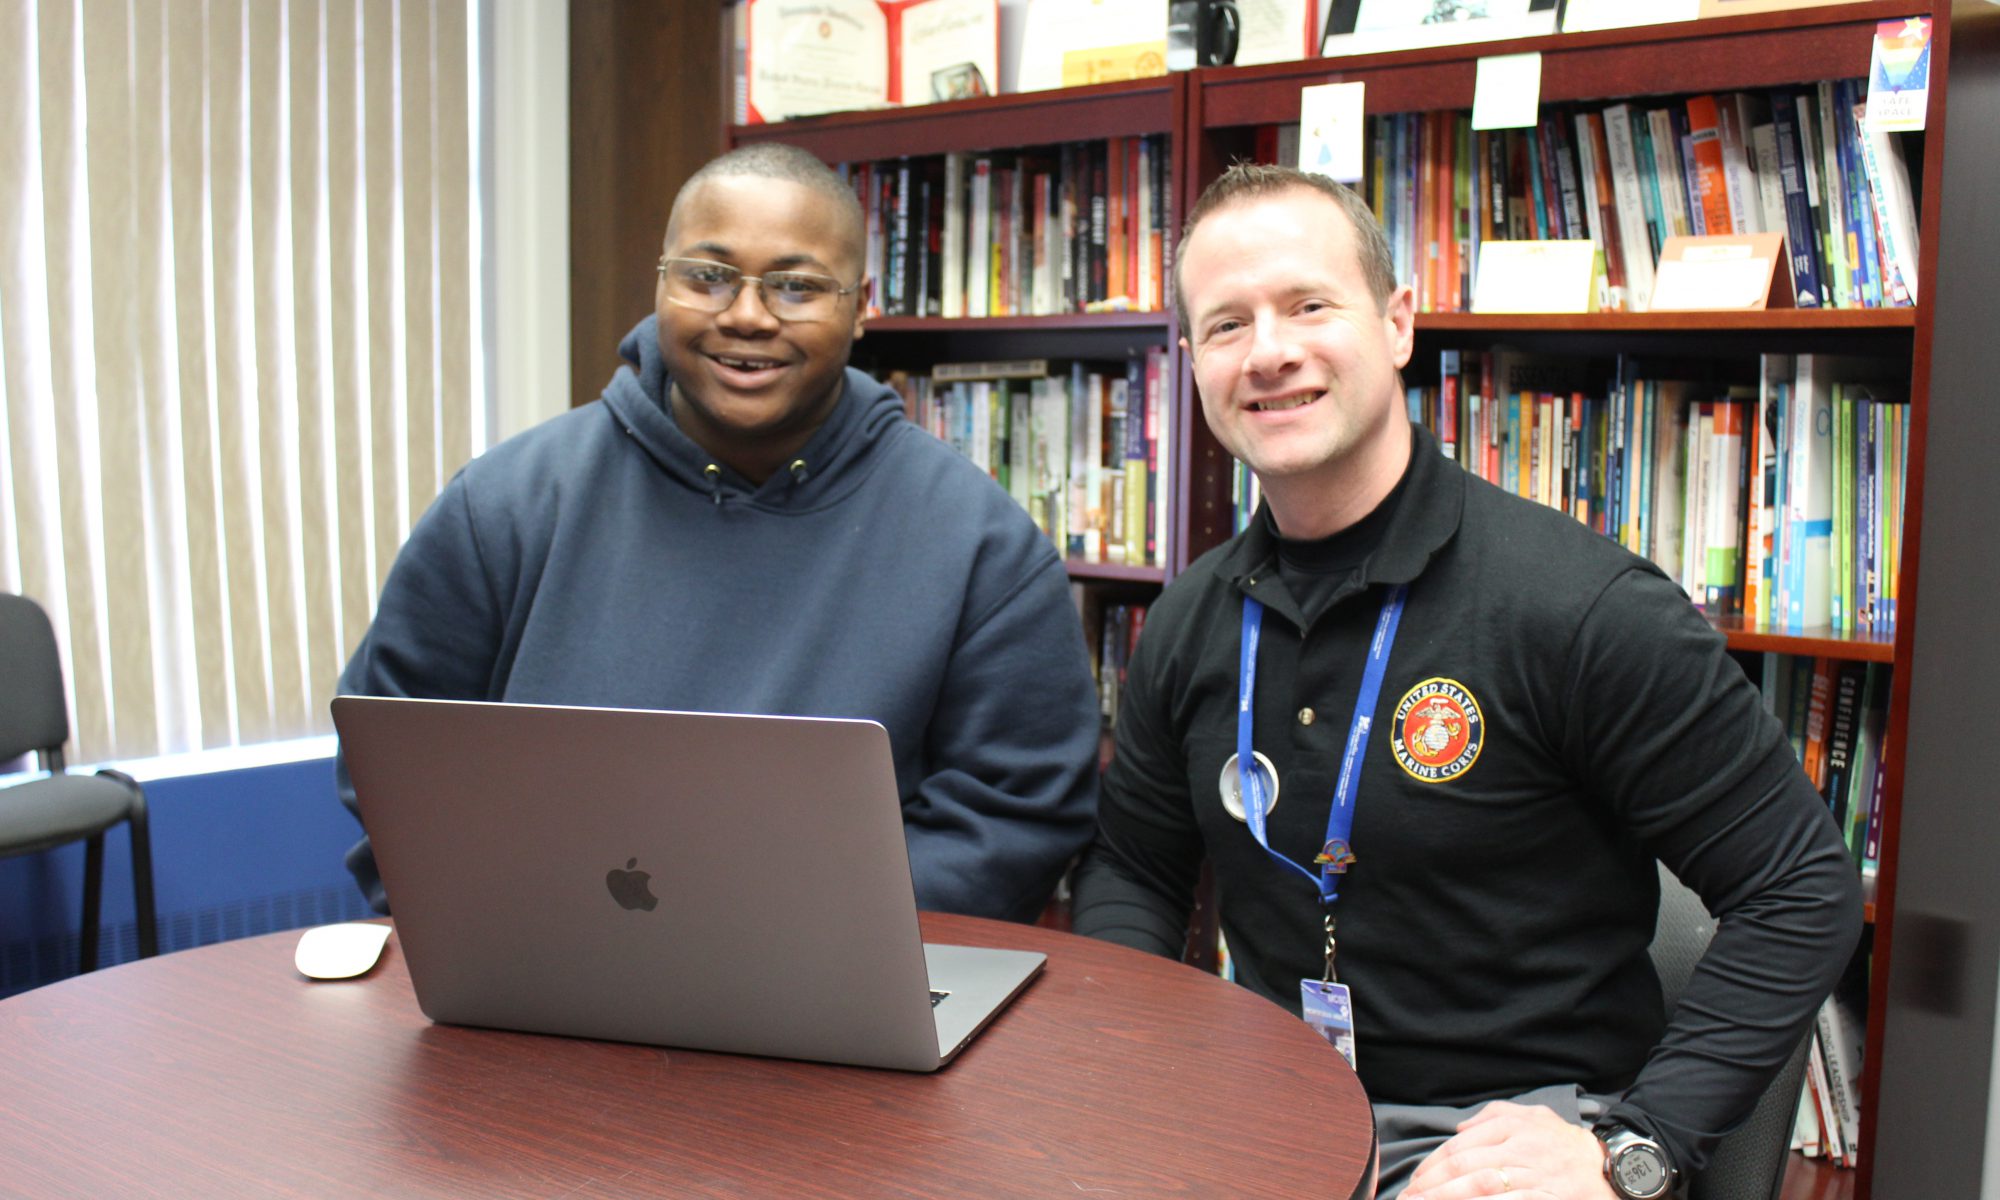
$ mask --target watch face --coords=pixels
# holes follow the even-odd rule
[[[1664,1158],[1653,1146],[1641,1143],[1624,1146],[1617,1151],[1612,1162],[1612,1182],[1624,1196],[1645,1200],[1663,1195],[1670,1182]]]

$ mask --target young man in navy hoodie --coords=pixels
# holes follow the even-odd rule
[[[890,734],[920,907],[1031,920],[1093,827],[1098,733],[1095,693],[1062,561],[1018,505],[970,462],[906,420],[897,394],[845,364],[862,327],[864,218],[850,189],[808,153],[786,145],[738,149],[702,167],[675,198],[658,267],[656,310],[620,343],[624,361],[599,398],[493,447],[454,477],[413,529],[386,582],[373,623],[339,680],[341,693],[876,719]],[[347,862],[378,912],[389,907],[365,836]],[[354,810],[352,786],[341,768],[340,796]]]

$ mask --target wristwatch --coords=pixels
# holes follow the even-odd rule
[[[1628,1127],[1613,1125],[1595,1131],[1604,1148],[1604,1174],[1614,1193],[1623,1200],[1658,1200],[1673,1194],[1680,1177],[1666,1150],[1659,1143]]]

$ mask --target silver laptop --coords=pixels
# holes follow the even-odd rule
[[[874,721],[707,714],[342,696],[331,707],[419,1005],[437,1022],[929,1072],[949,1061],[1043,966],[1040,953],[922,944],[888,734]]]

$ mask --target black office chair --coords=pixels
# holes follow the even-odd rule
[[[129,825],[140,956],[153,957],[158,950],[146,801],[140,784],[123,773],[105,769],[94,775],[65,774],[62,748],[69,736],[64,683],[54,631],[42,608],[26,597],[0,592],[0,763],[10,762],[33,750],[47,776],[0,788],[0,857],[38,852],[80,840],[87,843],[79,970],[87,972],[96,966],[100,918],[105,830],[123,821]]]
[[[1781,1192],[1808,1052],[1807,1042],[1803,1039],[1742,1126],[1721,1140],[1707,1166],[1690,1181],[1689,1200],[1777,1200]],[[1698,896],[1662,865],[1659,869],[1661,897],[1656,935],[1650,949],[1670,1015],[1717,926]]]

